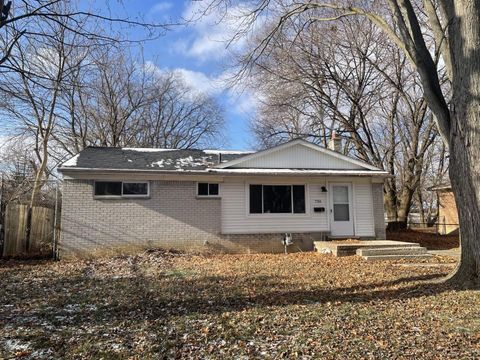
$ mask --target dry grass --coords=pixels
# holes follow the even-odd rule
[[[355,257],[339,258],[313,253],[282,255],[238,255],[198,256],[146,251],[142,255],[67,262],[0,262],[0,357],[97,359],[136,358],[191,358],[206,359],[243,358],[404,359],[480,358],[480,293],[473,291],[459,291],[430,282],[445,275],[453,266],[451,259],[438,257],[429,261],[436,266],[400,266],[391,262],[366,263]]]

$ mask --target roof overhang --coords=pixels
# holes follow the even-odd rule
[[[228,168],[226,169],[212,168],[205,170],[173,170],[143,169],[139,170],[135,169],[116,169],[94,168],[70,168],[62,167],[57,170],[65,175],[74,174],[121,174],[127,173],[134,174],[148,174],[171,175],[198,175],[244,176],[300,176],[304,177],[319,176],[351,176],[374,177],[380,177],[384,178],[392,176],[387,172],[378,170],[351,170],[307,169],[246,169],[240,168],[236,169]]]

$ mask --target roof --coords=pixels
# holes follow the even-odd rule
[[[136,148],[88,147],[59,167],[59,171],[63,173],[84,172],[102,172],[116,173],[120,172],[153,173],[168,173],[226,175],[274,175],[315,176],[338,175],[369,176],[388,176],[388,173],[367,163],[351,158],[300,139],[297,139],[272,148],[257,152],[249,152],[222,150]],[[289,155],[299,149],[309,149],[308,157],[315,159],[337,159],[341,167],[310,166],[311,164],[301,165],[303,156],[291,158],[289,164],[281,160],[276,160],[266,165],[265,160],[274,158],[279,154],[285,154]],[[257,166],[248,166],[253,163]]]
[[[186,171],[191,170],[204,170],[212,167],[220,163],[232,160],[250,153],[249,152],[227,151],[218,150],[174,149],[142,148],[124,148],[102,147],[88,147],[72,158],[61,165],[59,169],[61,171],[73,169],[94,170],[92,169],[154,170]]]

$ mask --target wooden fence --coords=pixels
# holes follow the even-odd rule
[[[27,225],[28,209],[27,205],[10,204],[6,206],[5,219],[5,233],[3,251],[3,257],[20,256],[39,256],[51,254],[52,249],[54,225],[54,210],[46,207],[33,207],[31,214],[31,225],[29,246],[27,250],[26,229]]]

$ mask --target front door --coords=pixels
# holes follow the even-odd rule
[[[331,236],[354,236],[354,230],[352,204],[352,186],[348,183],[332,183],[330,186],[330,214]]]

